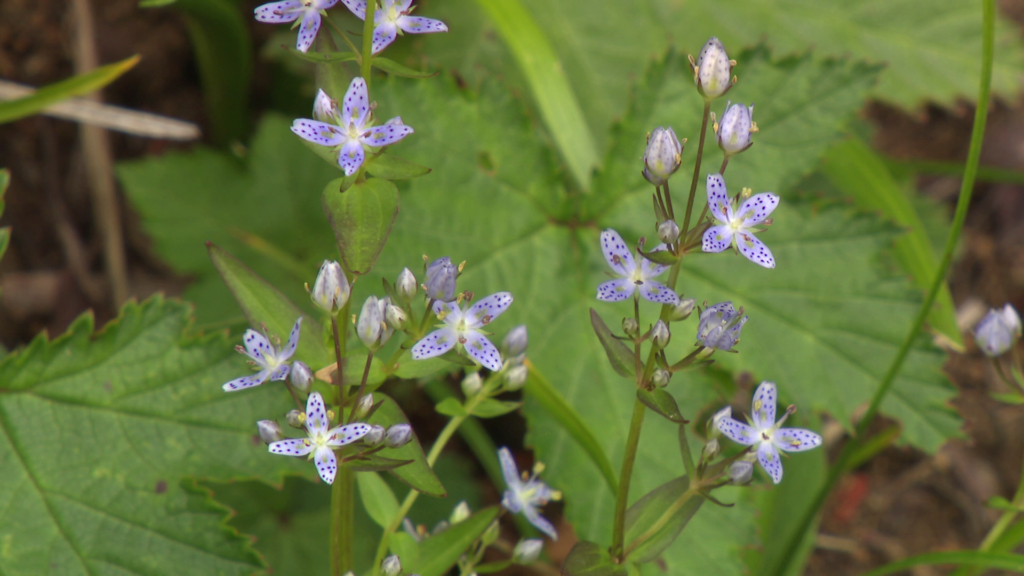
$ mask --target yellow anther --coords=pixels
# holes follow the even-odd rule
[[[551,494],[551,500],[555,501],[559,501],[561,500],[563,496],[561,491],[553,491]]]
[[[533,473],[538,475],[540,474],[545,470],[546,466],[541,462],[536,462],[533,468]]]

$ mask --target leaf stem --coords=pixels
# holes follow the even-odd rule
[[[702,123],[695,163],[688,199],[686,209],[682,231],[684,238],[689,229],[690,219],[700,172],[701,163],[711,106],[710,101],[705,101],[702,119]]]
[[[369,0],[366,4],[365,16],[363,30],[362,55],[360,63],[361,67],[361,74],[369,90],[371,80],[372,48],[375,14],[377,8],[377,4],[376,0]]]
[[[340,337],[339,329],[337,320],[338,316],[332,315],[331,320],[331,324],[334,341],[334,349],[336,357],[336,371],[335,384],[337,387],[337,403],[339,407],[343,406],[344,396],[343,375],[344,357],[342,353],[343,347]],[[348,308],[348,302],[342,310],[343,314]]]
[[[355,420],[357,408],[358,408],[365,391],[369,372],[373,361],[374,353],[371,349],[368,354],[361,382],[357,392],[353,398],[353,405],[346,423],[349,424]]]
[[[977,174],[988,109],[994,53],[994,27],[995,17],[994,0],[982,0],[983,22],[982,29],[983,39],[979,88],[968,156],[953,222],[944,247],[943,254],[928,291],[897,353],[880,383],[867,410],[856,426],[855,433],[847,442],[836,461],[832,465],[827,479],[818,491],[785,544],[774,565],[768,565],[761,573],[771,575],[781,575],[788,572],[790,562],[801,557],[796,551],[825,499],[840,477],[859,446],[907,356],[930,311],[950,267],[955,247],[963,229]]]
[[[630,483],[637,453],[640,434],[645,414],[646,408],[638,398],[635,402],[623,460],[616,500],[611,554],[620,561],[624,558],[622,552],[624,542],[624,526]]]
[[[348,466],[340,466],[335,481],[332,486],[331,525],[331,556],[332,576],[341,576],[352,569],[352,544],[354,529],[353,503],[354,499],[354,474]]]
[[[686,491],[664,511],[660,517],[644,532],[630,543],[622,557],[623,560],[631,553],[644,543],[656,535],[671,519],[698,491],[692,487],[693,479],[694,478],[690,477],[690,486]]]

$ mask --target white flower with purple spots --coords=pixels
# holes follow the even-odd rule
[[[458,301],[449,302],[435,301],[432,310],[444,324],[441,328],[429,334],[414,345],[411,352],[413,359],[420,360],[442,355],[453,349],[457,344],[464,347],[469,356],[491,371],[496,372],[502,369],[502,360],[499,352],[481,329],[502,314],[513,302],[513,296],[507,292],[500,292],[484,298],[469,308],[460,308]]]
[[[291,367],[288,361],[296,351],[300,334],[302,318],[300,317],[293,326],[287,344],[279,350],[272,344],[267,336],[251,329],[247,330],[243,336],[244,348],[238,345],[235,349],[251,358],[251,363],[260,370],[255,374],[238,378],[226,383],[222,387],[225,392],[235,391],[259,385],[268,380],[275,381],[281,381],[286,379],[290,371]]]
[[[749,198],[735,211],[729,200],[724,179],[721,174],[709,174],[707,181],[707,189],[709,210],[719,225],[713,226],[704,233],[702,241],[703,252],[721,252],[731,245],[751,261],[767,268],[775,268],[775,261],[770,249],[753,235],[764,229],[756,227],[763,223],[779,204],[779,197],[771,193],[760,193]]]
[[[554,527],[548,520],[541,516],[537,508],[546,504],[551,500],[557,500],[561,499],[561,493],[553,490],[536,477],[543,469],[543,465],[538,464],[534,468],[534,474],[528,477],[525,473],[521,476],[510,451],[505,447],[498,449],[498,455],[504,478],[509,489],[504,492],[502,499],[502,506],[513,513],[522,512],[530,523],[553,539],[557,541],[557,534]]]
[[[308,51],[316,36],[321,24],[321,13],[336,4],[339,0],[287,0],[260,5],[255,10],[255,17],[258,21],[268,23],[280,23],[295,22],[295,26],[300,26],[296,45],[296,49],[304,53]],[[345,0],[346,6],[353,0]]]
[[[448,32],[447,26],[441,21],[428,18],[409,16],[414,9],[411,0],[382,0],[381,7],[376,10],[374,17],[374,29],[372,45],[372,53],[377,54],[393,42],[401,33],[418,34]],[[355,15],[365,21],[366,4],[365,0],[346,0],[346,4]]]
[[[338,153],[338,163],[348,177],[354,174],[365,161],[365,148],[375,148],[395,143],[413,132],[412,128],[401,123],[400,118],[390,120],[382,126],[373,127],[366,83],[363,78],[355,77],[351,83],[340,106],[341,110],[340,124],[332,124],[310,119],[296,119],[290,129],[300,137],[313,143],[332,148]]]
[[[783,478],[783,470],[779,450],[790,452],[805,451],[820,446],[822,442],[821,436],[809,430],[792,428],[780,428],[788,416],[796,410],[794,406],[789,407],[778,422],[775,422],[777,393],[776,386],[773,382],[761,382],[754,394],[752,402],[752,426],[735,420],[730,417],[716,418],[716,425],[723,434],[735,442],[749,446],[757,444],[757,453],[760,464],[777,485]]]
[[[315,462],[320,476],[325,483],[332,484],[337,471],[337,461],[333,449],[341,447],[360,439],[370,431],[371,426],[364,423],[354,423],[328,429],[329,417],[320,393],[314,392],[308,396],[305,421],[308,437],[299,439],[288,439],[270,443],[267,447],[271,453],[301,457],[306,455]]]
[[[666,286],[651,279],[667,271],[668,266],[654,263],[639,255],[640,265],[636,263],[628,247],[619,234],[614,229],[607,229],[601,233],[600,240],[603,253],[608,264],[619,278],[599,284],[597,291],[598,300],[609,302],[623,301],[639,289],[640,295],[647,300],[656,303],[674,305],[678,303],[678,295]],[[662,244],[655,248],[654,251],[666,250],[666,246]]]

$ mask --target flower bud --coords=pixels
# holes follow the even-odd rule
[[[731,87],[731,76],[732,64],[722,44],[717,37],[711,37],[702,48],[699,56],[694,64],[694,79],[699,92],[709,101],[721,96]]]
[[[466,398],[470,398],[477,395],[482,388],[483,382],[478,372],[474,372],[463,379],[461,385],[462,390]]]
[[[385,428],[379,425],[371,425],[370,431],[363,436],[362,440],[364,444],[370,447],[375,447],[380,445],[383,441],[385,437]]]
[[[670,340],[671,335],[668,327],[665,322],[659,319],[652,328],[650,334],[653,346],[659,350],[664,348]]]
[[[700,344],[711,350],[731,350],[739,339],[741,330],[748,318],[735,310],[731,302],[726,301],[709,307],[701,314],[698,328],[697,339]]]
[[[1010,350],[1022,334],[1021,318],[1011,304],[1007,304],[1001,309],[991,309],[975,327],[975,340],[984,354],[990,357],[997,357]]]
[[[702,451],[702,460],[706,462],[711,462],[720,452],[720,446],[717,438],[711,438],[705,445]]]
[[[281,440],[284,438],[282,429],[277,422],[270,420],[262,420],[257,422],[258,433],[262,441],[267,444]]]
[[[336,122],[337,110],[337,102],[333,99],[322,89],[320,89],[314,101],[313,116],[317,121],[331,123]]]
[[[385,445],[389,448],[398,448],[408,443],[412,438],[412,427],[408,424],[395,424],[388,428],[385,435]]]
[[[291,382],[296,389],[304,393],[308,392],[313,381],[313,374],[310,368],[304,363],[300,361],[296,361],[291,364],[290,378]]]
[[[299,410],[291,410],[286,415],[286,421],[288,425],[294,428],[303,429],[306,418],[305,413]]]
[[[383,314],[380,306],[380,302],[376,296],[369,296],[365,302],[360,313],[357,324],[356,331],[359,337],[366,346],[374,351],[379,348],[384,322]]]
[[[751,480],[753,472],[753,463],[743,460],[739,460],[730,464],[728,474],[731,483],[737,485],[746,484]]]
[[[384,576],[398,576],[402,573],[402,568],[399,556],[395,555],[390,555],[383,560],[381,566],[381,571]]]
[[[467,519],[471,514],[471,510],[466,501],[461,501],[453,510],[449,518],[449,521],[451,525],[457,524]]]
[[[520,364],[509,368],[505,375],[505,391],[517,391],[523,387],[528,377],[528,369],[526,365]]]
[[[727,157],[743,151],[752,145],[750,134],[756,130],[752,122],[753,105],[746,107],[739,103],[728,107],[722,118],[718,131],[718,144]]]
[[[716,412],[706,424],[706,435],[709,439],[721,436],[720,423],[725,420],[731,419],[731,406],[727,406],[717,412]]]
[[[688,298],[684,299],[680,298],[678,303],[672,307],[672,309],[669,314],[669,320],[675,322],[681,321],[687,319],[691,314],[696,305],[696,300],[693,298]]]
[[[325,260],[321,267],[310,295],[312,300],[319,308],[328,313],[335,314],[346,304],[350,296],[351,288],[343,269],[338,262]]]
[[[524,565],[533,563],[538,559],[543,548],[543,541],[540,539],[525,539],[518,542],[513,551],[512,558],[513,563]]]
[[[411,271],[407,268],[403,268],[396,279],[395,288],[397,294],[400,299],[406,303],[411,302],[417,292],[417,282],[415,277]]]
[[[523,324],[510,329],[503,341],[501,350],[504,357],[509,358],[521,355],[526,351],[528,343],[528,338],[527,327]]]
[[[407,315],[403,309],[393,304],[389,303],[386,308],[385,316],[388,327],[394,330],[401,330],[406,327],[408,319]]]
[[[457,270],[448,256],[436,259],[426,268],[426,278],[424,286],[427,297],[430,298],[447,302],[454,300],[456,287]]]
[[[371,410],[374,404],[374,399],[372,394],[366,394],[359,400],[354,409],[355,411],[355,419],[363,419]]]
[[[497,520],[494,520],[485,530],[481,536],[481,541],[486,547],[497,541],[500,535],[500,526]]]
[[[666,244],[672,244],[677,240],[680,234],[680,230],[677,224],[672,220],[667,220],[659,224],[657,232],[659,239]]]
[[[639,325],[636,319],[627,317],[623,319],[622,324],[622,328],[624,333],[628,336],[635,338],[639,330]]]
[[[652,383],[659,387],[666,387],[670,381],[671,377],[671,373],[664,369],[659,368],[654,371],[652,375]]]
[[[683,143],[680,142],[671,128],[658,127],[648,136],[647,145],[644,156],[644,165],[643,176],[652,184],[656,186],[664,185],[670,176],[677,171],[681,163],[681,154],[683,150]]]

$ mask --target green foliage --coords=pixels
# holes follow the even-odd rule
[[[369,272],[384,246],[398,212],[399,193],[394,184],[386,179],[374,178],[358,183],[347,189],[341,189],[342,179],[338,178],[328,183],[323,192],[324,209],[337,240],[342,261],[346,269],[358,275],[364,275]]]
[[[625,565],[613,563],[607,549],[593,542],[587,541],[579,541],[574,546],[567,557],[562,567],[563,573],[569,576],[626,576],[627,572]]]
[[[0,216],[3,216],[4,206],[4,196],[10,181],[10,171],[7,169],[0,169]],[[2,227],[0,230],[0,259],[2,259],[10,239],[10,227]]]
[[[86,73],[40,88],[32,94],[21,98],[6,102],[0,102],[0,123],[10,122],[34,114],[51,105],[68,98],[93,92],[102,88],[115,80],[132,68],[139,62],[140,56],[136,55],[119,62],[106,65]]]
[[[689,490],[689,477],[683,476],[659,486],[642,497],[627,510],[625,528],[625,544],[629,561],[640,563],[650,562],[658,558],[678,537],[686,525],[701,507],[705,499],[697,494],[691,494],[682,500]],[[654,532],[635,548],[631,549],[631,543],[649,531]]]
[[[356,475],[360,499],[369,516],[382,528],[386,528],[397,514],[399,507],[398,501],[391,489],[381,477],[373,472],[365,472]]]
[[[643,404],[656,413],[678,424],[683,424],[687,422],[681,413],[679,408],[675,400],[671,394],[662,388],[656,388],[652,390],[647,390],[642,388],[637,390],[637,397]]]
[[[415,552],[409,561],[401,555],[404,572],[417,574],[421,576],[444,576],[472,543],[478,539],[491,523],[495,521],[501,509],[495,505],[475,513],[468,518],[416,544]]]
[[[628,379],[633,379],[637,378],[635,363],[634,352],[625,345],[622,340],[618,339],[596,311],[591,307],[590,316],[593,329],[604,350],[611,367],[621,376]]]

